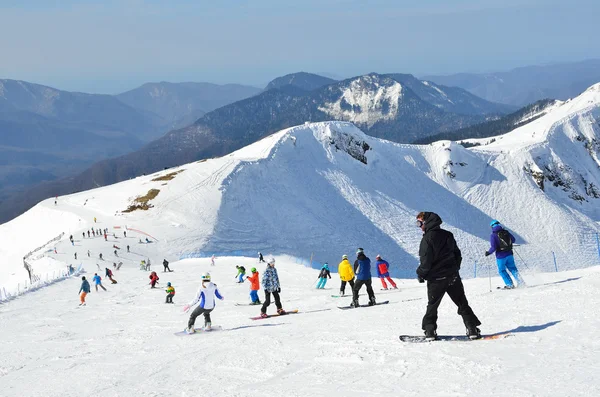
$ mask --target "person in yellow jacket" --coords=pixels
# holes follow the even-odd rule
[[[345,295],[345,291],[346,283],[350,283],[351,291],[354,287],[354,272],[351,264],[348,259],[347,255],[343,255],[342,260],[338,266],[338,272],[341,280],[340,295],[343,296]]]

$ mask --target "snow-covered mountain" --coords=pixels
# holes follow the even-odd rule
[[[109,218],[111,224],[135,225],[161,240],[161,249],[171,257],[204,256],[238,253],[251,254],[257,250],[336,263],[339,256],[361,246],[371,254],[380,253],[391,260],[394,275],[412,276],[420,234],[414,225],[414,215],[421,210],[436,210],[455,235],[463,252],[465,269],[471,269],[487,247],[490,219],[497,218],[512,230],[523,247],[519,249],[528,265],[545,268],[552,265],[552,251],[565,268],[590,265],[598,262],[595,235],[598,231],[600,190],[599,154],[598,139],[600,130],[596,119],[600,110],[600,85],[595,85],[578,97],[554,108],[542,117],[495,140],[482,140],[483,145],[469,148],[447,141],[421,146],[398,144],[368,136],[348,122],[309,123],[281,131],[229,155],[185,165],[117,184],[59,198],[59,205],[44,201],[24,215],[0,227],[4,237],[0,247],[10,269],[24,254],[17,241],[28,219],[64,219],[47,226],[49,235],[68,230],[85,229],[93,217]],[[148,210],[123,213],[138,197],[144,197],[154,189],[158,191]]]

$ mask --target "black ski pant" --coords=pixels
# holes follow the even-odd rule
[[[173,298],[174,294],[168,294],[166,297],[166,303],[173,303]]]
[[[345,290],[346,284],[347,282],[350,286],[351,290],[355,289],[354,288],[354,279],[347,281],[342,280],[341,283],[340,292],[343,294],[345,294]]]
[[[463,284],[460,277],[458,274],[446,277],[441,279],[427,280],[427,287],[428,303],[425,316],[422,321],[422,330],[437,330],[438,308],[446,292],[458,307],[458,314],[462,316],[465,327],[479,326],[481,323],[469,305],[465,294]]]
[[[98,287],[100,287],[105,291],[107,291],[105,287],[101,284],[97,284],[95,285],[96,291],[98,291]]]
[[[196,318],[202,314],[204,315],[205,321],[205,325],[211,322],[210,313],[213,309],[206,309],[199,306],[191,313],[188,323],[188,328],[190,328],[194,327],[195,322]]]
[[[271,294],[274,294],[273,295],[277,309],[282,309],[282,305],[280,300],[280,296],[278,292],[276,291],[271,292],[265,291],[265,300],[261,308],[261,313],[266,313],[268,307],[271,303]]]
[[[171,270],[167,264],[166,266],[164,265],[163,264],[164,268],[163,272],[167,272],[167,271],[171,272]]]
[[[373,301],[375,300],[375,296],[374,292],[372,288],[372,279],[370,278],[367,280],[356,280],[356,281],[353,288],[353,302],[358,302],[359,294],[359,292],[363,285],[366,285],[367,291],[369,297],[369,301]]]

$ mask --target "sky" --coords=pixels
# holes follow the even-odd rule
[[[505,71],[515,67],[574,61],[600,57],[600,41],[596,40],[596,16],[600,14],[600,2],[593,0],[442,0],[409,1],[401,0],[304,0],[300,1],[260,0],[249,1],[157,0],[0,0],[0,78],[19,79],[48,85],[65,90],[113,94],[128,90],[150,81],[201,81],[217,83],[239,83],[260,86],[278,76],[299,71],[319,73],[335,77],[349,77],[375,71],[381,73],[398,72],[418,75]]]

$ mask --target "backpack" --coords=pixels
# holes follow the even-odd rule
[[[510,233],[507,230],[503,229],[497,233],[499,240],[499,246],[498,251],[503,252],[511,251],[513,243],[512,242]]]

